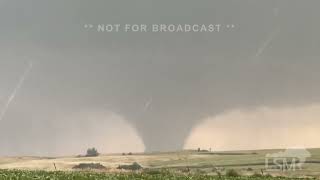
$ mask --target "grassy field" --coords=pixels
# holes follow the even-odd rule
[[[54,171],[49,172],[47,171],[34,171],[12,170],[0,170],[0,180],[10,180],[14,179],[21,180],[19,179],[28,180],[42,179],[47,180],[143,180],[189,180],[193,179],[198,180],[290,180],[296,179],[299,180],[303,180],[300,178],[274,177],[266,176],[259,176],[261,177],[253,176],[241,176],[237,177],[221,176],[216,176],[193,174],[185,175],[181,174],[167,173],[149,174],[145,173],[131,173],[113,174],[90,172],[76,172]]]
[[[302,167],[302,169],[297,169],[294,171],[279,171],[281,170],[267,171],[265,168],[265,158],[266,154],[275,153],[284,150],[267,150],[227,152],[206,152],[186,151],[159,153],[139,153],[131,155],[114,154],[102,155],[95,157],[79,157],[75,156],[65,157],[6,157],[0,158],[0,169],[6,169],[10,171],[0,171],[3,178],[3,173],[12,174],[16,173],[21,175],[26,174],[36,174],[36,176],[56,175],[58,180],[60,176],[70,175],[70,177],[81,175],[86,176],[91,173],[82,174],[82,171],[74,170],[73,167],[82,163],[99,163],[107,168],[105,170],[94,170],[104,174],[95,174],[91,176],[106,176],[105,173],[109,174],[105,179],[115,176],[120,177],[117,179],[127,179],[121,176],[129,176],[124,174],[133,172],[116,169],[120,165],[128,165],[137,161],[144,169],[132,174],[132,179],[136,176],[141,176],[140,172],[147,176],[145,179],[152,179],[153,175],[149,175],[149,172],[167,170],[176,174],[180,174],[181,176],[167,178],[176,179],[184,179],[186,174],[202,177],[209,175],[208,179],[215,179],[219,175],[224,175],[228,170],[233,169],[243,176],[251,176],[255,174],[269,174],[273,176],[300,177],[320,177],[320,149],[308,149],[312,155]],[[28,171],[11,171],[9,170],[26,170]],[[40,169],[40,172],[33,172]]]

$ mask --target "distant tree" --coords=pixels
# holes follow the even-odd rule
[[[92,147],[94,148],[91,148],[87,149],[87,153],[86,156],[89,157],[94,157],[99,155],[99,154],[96,148]]]

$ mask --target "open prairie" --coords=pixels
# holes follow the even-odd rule
[[[70,156],[66,157],[4,157],[0,158],[0,169],[16,169],[21,170],[70,171],[80,171],[78,170],[74,170],[74,166],[81,164],[99,163],[107,168],[100,170],[93,170],[98,171],[117,173],[120,172],[128,172],[125,170],[120,170],[117,168],[121,165],[129,165],[136,162],[144,168],[139,171],[150,170],[168,170],[174,172],[213,175],[225,174],[228,170],[233,169],[242,175],[265,174],[263,175],[269,174],[275,176],[300,177],[320,177],[320,149],[310,149],[306,150],[312,155],[306,159],[305,163],[300,166],[302,167],[291,167],[292,164],[288,163],[288,169],[281,170],[276,168],[275,164],[268,164],[270,169],[266,169],[266,155],[276,153],[283,152],[286,150],[274,150],[233,151],[217,152],[200,151],[202,152],[191,150],[172,152],[144,153],[133,153],[132,155],[114,154],[103,154],[97,157]]]

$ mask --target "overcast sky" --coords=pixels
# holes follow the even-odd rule
[[[191,131],[207,118],[238,109],[255,109],[261,107],[268,107],[272,109],[304,107],[319,103],[320,51],[320,35],[319,10],[320,0],[202,0],[198,1],[188,0],[166,1],[147,0],[127,1],[112,0],[108,1],[96,0],[57,0],[53,1],[33,0],[0,0],[0,110],[4,115],[0,122],[0,155],[39,154],[49,155],[62,154],[63,148],[69,153],[80,153],[87,145],[101,147],[100,143],[105,144],[105,151],[133,151],[172,150],[182,148]],[[103,33],[84,28],[85,24],[127,24],[235,24],[235,29],[209,33],[124,33]],[[270,126],[278,126],[275,120],[271,118],[251,118],[258,125],[265,124],[268,120]],[[131,146],[116,146],[120,144],[131,144]],[[239,128],[246,125],[239,122]],[[133,133],[136,140],[132,143]],[[73,149],[69,143],[74,142]],[[300,123],[306,119],[300,118]],[[227,135],[234,132],[225,132]]]

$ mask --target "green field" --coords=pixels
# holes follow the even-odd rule
[[[297,178],[273,177],[266,176],[264,177],[253,177],[255,176],[247,177],[234,177],[220,176],[198,175],[185,175],[170,173],[161,173],[155,174],[141,173],[119,174],[96,173],[92,172],[69,172],[57,171],[53,172],[41,171],[33,171],[11,170],[0,170],[0,180],[16,180],[14,179],[21,180],[19,179],[26,180],[33,180],[37,179],[52,180],[143,180],[189,180],[193,179],[198,180],[274,180],[279,179],[277,180],[284,179],[282,180],[291,179],[299,179]]]
[[[266,169],[265,162],[265,154],[276,153],[284,150],[263,150],[220,152],[200,152],[189,150],[174,152],[144,153],[133,153],[132,155],[112,154],[107,154],[96,157],[69,156],[65,157],[6,157],[0,158],[0,164],[1,174],[0,178],[4,179],[12,177],[18,177],[15,179],[25,179],[35,177],[35,179],[116,179],[209,179],[219,179],[219,176],[226,178],[227,171],[234,170],[243,177],[235,179],[260,179],[251,177],[254,175],[260,175],[278,177],[286,177],[291,179],[296,178],[320,178],[320,149],[308,149],[312,157],[307,158],[301,169],[290,170]],[[104,169],[75,169],[72,167],[83,164],[98,163],[105,167]],[[129,165],[136,162],[144,168],[137,171],[118,169],[120,165]],[[262,179],[268,179],[266,176]]]

